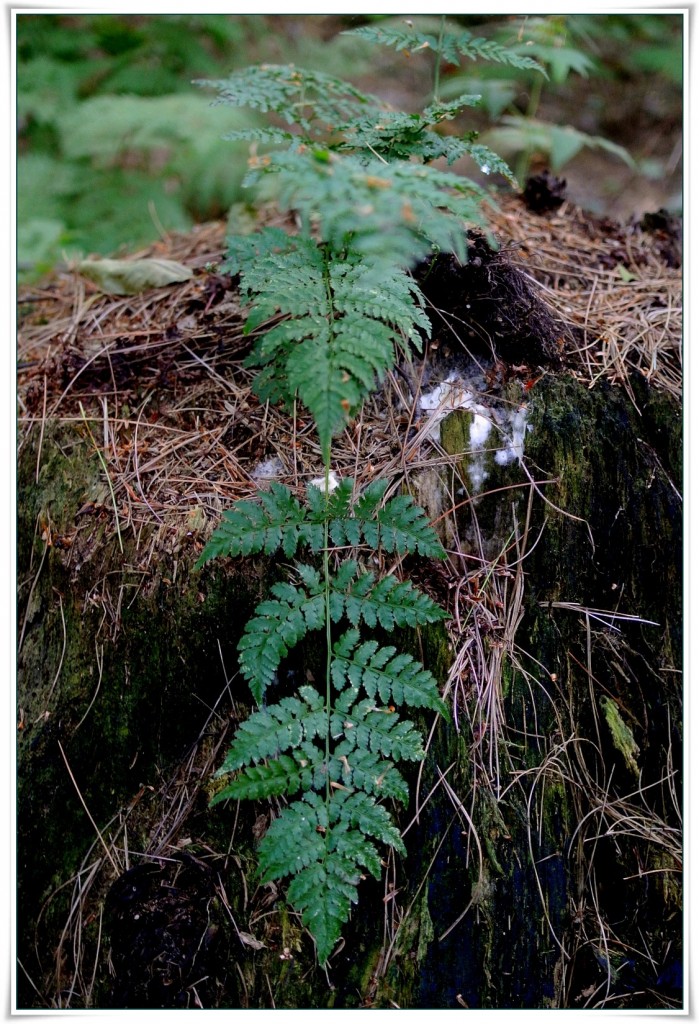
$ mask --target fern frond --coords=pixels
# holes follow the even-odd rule
[[[263,232],[258,245],[248,239],[232,244],[226,268],[240,274],[242,293],[255,297],[255,308],[246,325],[246,331],[277,315],[290,316],[258,339],[246,364],[262,366],[264,371],[254,386],[260,398],[281,398],[288,403],[297,395],[314,417],[325,452],[334,433],[339,431],[395,359],[394,345],[420,344],[431,328],[415,283],[398,265],[367,268],[356,254],[343,253],[333,256],[309,238],[280,239],[278,231]]]
[[[382,546],[388,551],[404,554],[416,551],[425,557],[444,559],[446,554],[436,533],[422,508],[416,505],[411,496],[401,495],[392,499],[378,511],[377,519],[380,529],[380,538]]]
[[[420,115],[392,112],[387,116],[382,116],[379,122],[374,118],[368,118],[349,123],[341,128],[345,139],[337,148],[338,152],[356,152],[359,159],[369,161],[369,153],[380,156],[387,160],[409,160],[417,157],[423,164],[447,155],[449,139],[441,136],[429,129],[428,124]]]
[[[332,154],[289,152],[270,157],[261,173],[275,172],[281,204],[294,209],[307,221],[309,235],[290,239],[277,231],[262,232],[259,240],[232,241],[226,268],[240,274],[241,293],[254,299],[255,307],[246,325],[247,332],[278,315],[293,318],[278,324],[257,340],[247,364],[264,368],[254,387],[261,399],[291,402],[296,395],[314,416],[324,454],[328,453],[331,437],[341,429],[394,360],[394,345],[419,345],[431,332],[421,293],[405,269],[428,252],[433,244],[466,257],[463,220],[481,222],[480,201],[484,193],[464,178],[410,163],[393,167],[376,160],[366,163]],[[328,245],[317,245],[309,232],[313,222]]]
[[[424,135],[421,151],[424,162],[431,162],[443,159],[450,165],[462,158],[466,151],[467,138],[462,138],[451,135],[442,135],[428,130]]]
[[[480,37],[475,38],[466,33],[459,36],[453,36],[450,40],[452,46],[458,53],[472,60],[480,59],[492,62],[501,63],[522,70],[533,70],[538,72],[548,79],[548,75],[544,67],[535,59],[523,55],[513,48],[508,47],[491,40]],[[451,61],[455,64],[459,61]]]
[[[333,520],[330,524],[330,534],[336,544],[359,544],[361,539],[373,549],[377,549],[379,545],[379,527],[375,515],[380,507],[388,485],[388,481],[384,479],[379,479],[370,483],[358,498],[353,508],[353,515],[337,522]]]
[[[447,717],[446,707],[439,696],[436,680],[433,675],[408,654],[398,654],[394,646],[381,646],[373,639],[360,644],[358,630],[349,630],[334,645],[331,671],[333,683],[337,689],[343,689],[348,683],[357,690],[363,689],[367,696],[386,705],[405,705],[430,708]]]
[[[456,117],[463,111],[464,107],[473,107],[477,106],[482,102],[482,98],[480,94],[464,93],[451,100],[444,102],[436,102],[426,107],[422,113],[422,117],[430,124],[438,124],[445,120],[450,120]]]
[[[327,316],[327,299],[324,275],[325,263],[323,252],[312,239],[301,236],[295,237],[286,237],[285,242],[279,243],[277,231],[261,231],[261,245],[258,252],[251,252],[251,244],[235,247],[229,243],[229,255],[226,266],[237,266],[240,277],[240,286],[242,294],[255,296],[256,305],[263,303],[271,309],[292,316]],[[243,263],[239,256],[247,256],[247,260]]]
[[[437,36],[420,32],[413,29],[408,30],[395,26],[382,26],[368,25],[349,31],[345,34],[353,34],[396,50],[409,54],[428,49],[438,53],[441,59],[448,63],[455,65],[460,64],[459,55],[469,58],[501,63],[520,69],[535,70],[547,77],[545,69],[536,60],[521,55],[515,50],[484,38],[476,38],[467,32],[458,34],[447,32]]]
[[[409,789],[405,780],[392,761],[386,760],[376,752],[359,748],[350,741],[344,741],[335,749],[335,759],[343,768],[342,775],[336,780],[345,783],[351,782],[352,786],[371,794],[381,799],[395,799],[406,805],[409,798]]]
[[[362,117],[341,126],[339,131],[344,140],[336,149],[341,152],[362,151],[380,156],[389,161],[417,158],[424,164],[444,157],[451,164],[461,155],[458,139],[448,135],[440,135],[430,127],[455,117],[466,107],[476,106],[482,100],[479,94],[463,94],[456,99],[447,103],[436,103],[429,106],[421,113],[410,114],[398,111],[383,112],[380,117]]]
[[[286,755],[281,756],[264,764],[248,766],[242,771],[223,789],[216,793],[210,802],[210,806],[229,799],[261,799],[284,794],[293,795],[302,788],[301,770],[293,757]]]
[[[355,119],[341,126],[340,131],[343,141],[338,148],[341,152],[364,149],[391,159],[407,159],[413,155],[422,156],[421,141],[427,124],[419,114],[410,114],[399,111],[384,111],[379,118],[367,116]]]
[[[259,870],[262,881],[270,881],[294,874],[310,864],[324,860],[326,849],[324,834],[328,826],[328,817],[325,801],[316,791],[304,793],[301,799],[284,808],[280,816],[273,820],[260,844],[259,855]]]
[[[238,645],[240,668],[259,706],[239,728],[218,774],[227,780],[212,801],[295,797],[271,824],[259,847],[260,876],[264,882],[289,877],[288,897],[315,939],[321,965],[330,957],[366,872],[381,876],[380,842],[403,854],[405,845],[382,800],[408,801],[408,786],[395,764],[425,757],[421,732],[395,708],[408,705],[446,713],[433,676],[413,657],[375,640],[362,641],[357,626],[412,628],[447,618],[446,612],[409,582],[366,571],[357,560],[343,559],[331,574],[328,544],[444,558],[444,551],[424,512],[405,494],[386,501],[386,481],[376,481],[354,500],[354,482],[347,478],[331,493],[311,485],[305,504],[276,482],[253,501],[241,501],[226,515],[202,552],[198,566],[218,555],[282,554],[292,559],[303,545],[323,556],[322,569],[300,563],[288,580],[275,583],[244,629]],[[200,83],[217,88],[221,101],[279,115],[292,127],[234,131],[234,138],[285,147],[283,151],[252,157],[246,183],[264,182],[282,209],[294,212],[301,232],[295,236],[271,227],[251,236],[230,239],[224,271],[236,275],[248,313],[244,331],[255,338],[246,365],[256,367],[255,392],[264,401],[302,402],[315,420],[327,475],[331,441],[394,362],[396,346],[408,355],[430,335],[431,323],[410,268],[437,248],[467,259],[466,225],[483,224],[484,190],[469,180],[429,166],[428,160],[469,155],[496,171],[498,159],[470,135],[458,140],[430,130],[478,99],[467,94],[448,104],[434,103],[420,115],[389,112],[378,100],[328,75],[263,64],[219,82]],[[268,707],[264,699],[284,657],[309,633],[344,621],[350,625],[329,651],[327,696],[308,686]],[[410,44],[389,30],[380,41],[438,50],[442,59],[458,61],[466,36],[427,37],[412,32]],[[470,47],[505,61],[505,51],[471,39]],[[316,140],[335,135],[326,146]]]
[[[359,572],[356,562],[346,560],[341,563],[335,578],[331,582],[331,593],[335,601],[334,606],[338,620],[343,610],[354,627],[362,620],[372,629],[378,624],[389,631],[396,627],[412,627],[442,620],[448,617],[446,612],[425,594],[418,590],[408,581],[399,581],[391,575],[377,579],[372,572]]]
[[[290,351],[284,364],[288,385],[292,393],[297,393],[300,399],[313,416],[325,459],[329,454],[331,438],[344,427],[350,415],[355,412],[375,381],[374,371],[366,349],[357,351],[341,322],[334,328],[330,344],[324,335],[307,336],[302,344]],[[385,367],[389,361],[386,352],[393,351],[391,330],[374,322],[373,334],[379,338],[381,363]]]
[[[461,155],[469,156],[479,167],[485,173],[494,173],[501,174],[516,187],[518,186],[517,180],[507,163],[486,145],[467,140],[459,140],[462,151]]]
[[[264,257],[273,254],[285,253],[306,241],[289,236],[283,229],[274,227],[266,227],[252,234],[230,236],[226,238],[227,248],[226,258],[221,265],[221,270],[232,275],[239,274]]]
[[[366,792],[358,790],[350,793],[341,791],[336,793],[331,805],[330,821],[334,820],[335,815],[339,815],[341,821],[346,822],[351,826],[389,846],[404,855],[406,851],[400,833],[393,823],[390,815],[386,808],[377,802],[375,797]]]
[[[370,42],[380,44],[397,51],[410,54],[427,49],[437,51],[439,47],[438,37],[436,36],[397,26],[364,25],[355,29],[348,30],[342,34],[358,36]]]
[[[226,134],[222,138],[228,141],[247,141],[265,144],[288,144],[294,141],[296,137],[293,133],[285,131],[281,129],[268,127],[270,128],[249,128],[237,129]]]
[[[397,713],[383,708],[377,708],[372,700],[363,700],[353,708],[353,712],[348,718],[352,728],[345,727],[345,738],[361,750],[366,749],[396,761],[405,760],[416,761],[424,758],[424,750],[421,735],[409,720],[401,719]],[[353,758],[350,754],[348,760],[351,768]]]
[[[320,964],[326,962],[357,899],[357,888],[366,869],[377,878],[381,872],[381,861],[375,845],[366,835],[371,835],[402,851],[403,845],[387,814],[365,794],[335,796],[330,804],[330,815],[318,794],[311,793],[285,810],[271,825],[260,845],[260,871],[263,882],[294,875],[287,891],[289,900],[301,912],[303,921],[315,938]]]
[[[266,687],[274,681],[279,664],[293,646],[301,640],[308,631],[321,628],[325,620],[325,609],[324,596],[319,586],[317,593],[308,593],[284,583],[277,583],[270,589],[277,600],[264,600],[257,606],[255,614],[247,623],[238,645],[240,670],[249,683],[254,699],[261,705]]]
[[[323,698],[314,688],[303,686],[299,692],[301,699],[294,697],[283,698],[278,704],[256,710],[238,728],[225,760],[217,772],[217,776],[228,774],[245,765],[257,761],[261,761],[297,747],[320,736],[325,736],[327,720]]]
[[[483,225],[482,201],[488,196],[478,185],[468,179],[431,167],[405,162],[392,165],[379,160],[365,161],[324,150],[272,153],[252,176],[251,182],[263,175],[275,174],[276,199],[283,208],[295,210],[301,215],[307,234],[315,222],[322,238],[338,253],[350,243],[353,250],[372,260],[375,265],[409,267],[429,253],[433,243],[466,259],[462,221]]]
[[[365,544],[376,550],[380,544],[387,552],[403,554],[417,552],[425,557],[443,559],[446,554],[423,509],[416,505],[412,496],[400,495],[381,505],[389,481],[379,479],[368,485],[352,506],[351,501],[353,482],[346,477],[329,497],[327,505],[323,492],[314,486],[308,489],[309,521],[300,532],[304,540],[309,533],[308,545],[317,543],[321,523],[328,521],[330,536],[336,546]]]
[[[217,102],[239,107],[246,107],[266,113],[278,113],[287,123],[296,125],[304,132],[310,135],[327,133],[327,128],[357,115],[369,106],[381,109],[384,105],[379,99],[363,92],[346,82],[321,72],[304,70],[291,65],[277,65],[264,64],[246,68],[224,80],[198,80],[193,84],[217,90],[219,97]]]
[[[291,903],[301,911],[303,923],[308,927],[315,940],[318,958],[321,965],[325,964],[341,934],[342,927],[349,918],[352,904],[357,902],[357,887],[362,875],[355,862],[338,858],[328,864],[317,862],[301,870],[289,885],[288,896]]]
[[[418,285],[400,266],[378,266],[346,258],[329,263],[329,276],[333,294],[333,306],[336,311],[346,315],[364,316],[395,327],[412,343],[421,347],[424,336],[429,335],[431,328],[429,319],[424,311],[424,297]]]
[[[260,491],[257,500],[242,500],[232,509],[224,513],[222,521],[211,536],[194,567],[198,568],[214,557],[245,556],[262,552],[270,555],[281,547],[287,557],[291,557],[303,543],[316,552],[323,546],[323,531],[320,523],[309,521],[307,511],[285,486],[273,482],[268,491]]]

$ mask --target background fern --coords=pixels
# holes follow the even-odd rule
[[[420,32],[413,27],[370,25],[351,30],[346,34],[352,34],[406,53],[413,53],[428,49],[439,55],[440,60],[458,66],[462,55],[472,60],[477,59],[505,64],[518,68],[535,70],[546,75],[544,67],[537,61],[521,54],[515,48],[504,46],[492,40],[474,36],[466,31],[458,33],[443,31],[438,34]]]

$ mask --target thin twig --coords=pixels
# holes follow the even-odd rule
[[[84,424],[86,428],[94,449],[98,457],[106,477],[113,505],[115,516],[115,524],[120,550],[123,554],[124,550],[119,523],[119,513],[114,490],[106,462],[101,451],[96,443],[91,430],[81,401],[79,406]]]
[[[82,806],[95,831],[108,859],[117,875],[120,875],[120,870],[104,840],[87,806],[71,769],[67,757],[59,740],[58,746],[70,777]]]

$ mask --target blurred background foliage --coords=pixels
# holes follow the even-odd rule
[[[253,62],[291,63],[343,77],[404,110],[416,110],[432,99],[434,67],[427,54],[390,53],[342,32],[372,20],[406,21],[392,16],[350,15],[92,14],[22,13],[16,19],[17,158],[17,239],[20,276],[33,280],[62,260],[135,248],[170,230],[189,229],[196,221],[224,217],[244,199],[241,187],[250,145],[223,140],[227,131],[254,123],[251,114],[212,104],[212,97],[191,85],[194,78],[220,78]],[[467,91],[482,94],[482,105],[444,127],[453,133],[478,129],[483,139],[512,164],[522,182],[529,170],[547,166],[568,176],[572,199],[595,211],[637,215],[663,205],[678,213],[681,200],[681,163],[683,22],[680,14],[624,13],[544,16],[448,16],[457,27],[517,48],[545,65],[549,78],[497,64],[444,65],[440,70],[440,98],[445,101]],[[421,31],[439,30],[439,18],[412,18]]]

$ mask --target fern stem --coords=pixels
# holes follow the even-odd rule
[[[329,819],[330,797],[330,743],[331,721],[331,653],[331,638],[330,584],[329,518],[326,514],[324,526],[323,570],[324,574],[325,626],[326,640],[326,727],[325,750],[326,786],[326,808]],[[329,501],[330,485],[330,460],[328,456],[325,460],[325,501]]]

